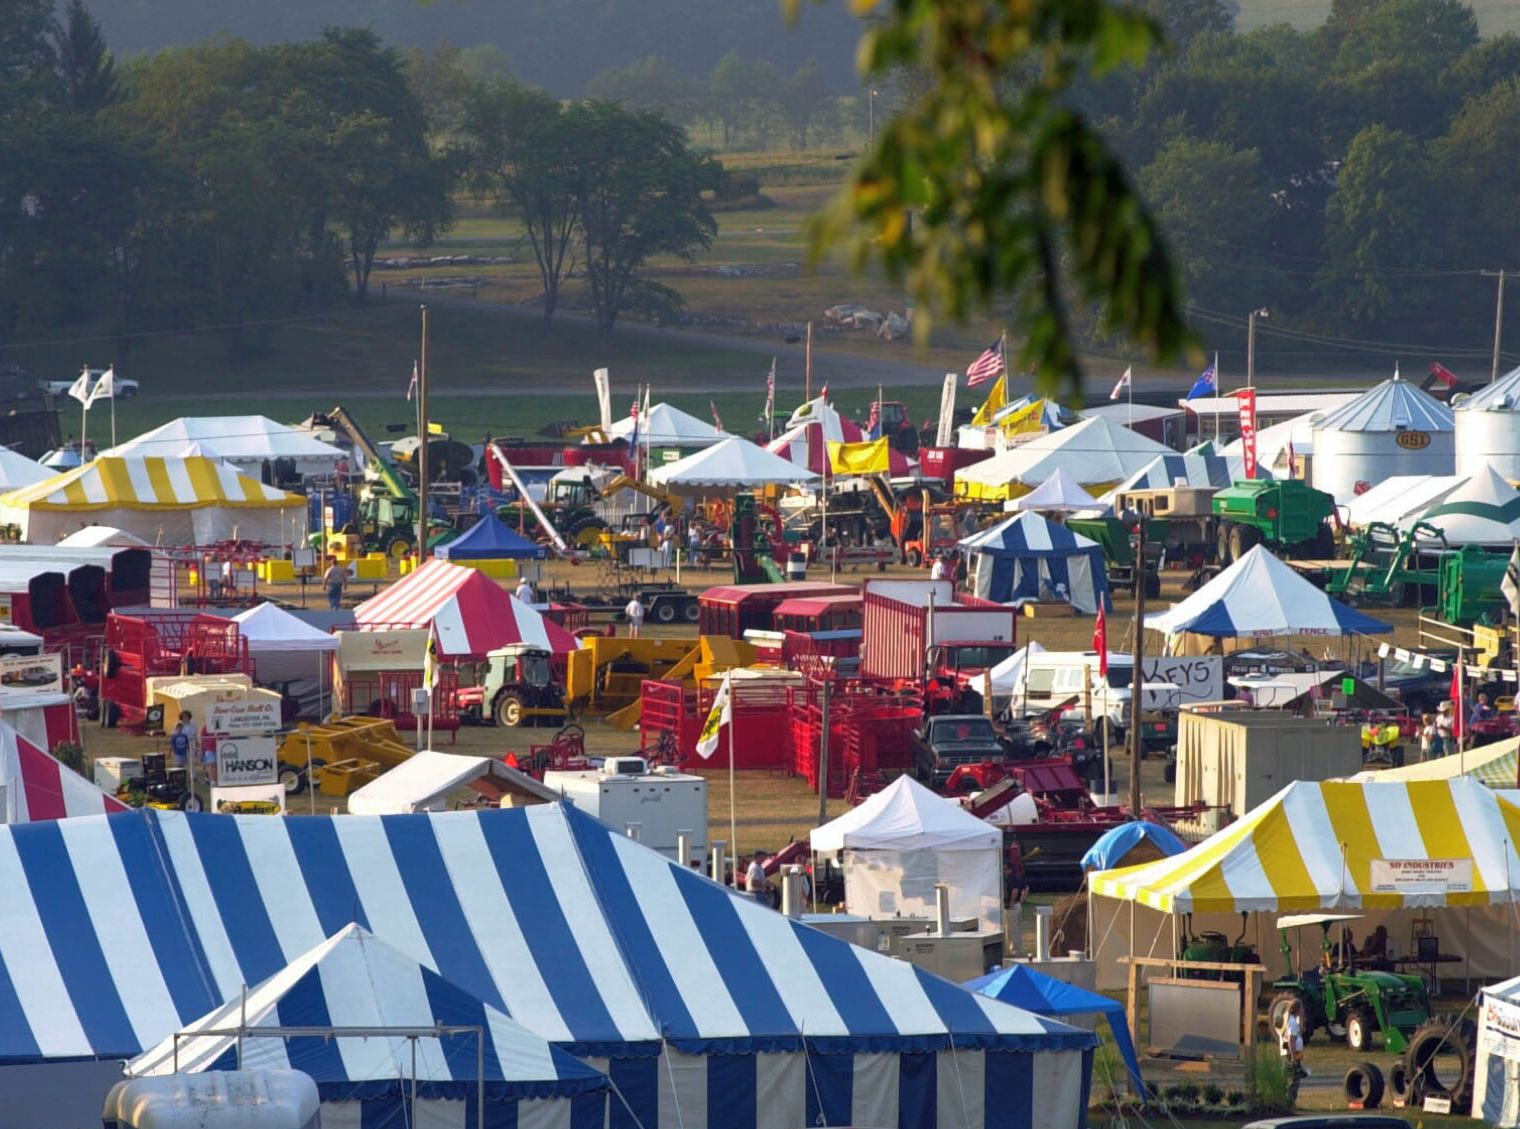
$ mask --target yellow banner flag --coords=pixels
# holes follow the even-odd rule
[[[843,475],[890,474],[890,444],[886,436],[876,440],[852,443],[832,442],[828,444],[832,473]]]
[[[986,427],[992,424],[994,415],[1008,404],[1006,379],[1006,373],[1000,376],[989,392],[987,398],[972,419],[971,427]]]
[[[1001,429],[1006,436],[1039,432],[1043,429],[1046,402],[1043,398],[1034,401],[1028,405],[1015,411],[1000,421]]]

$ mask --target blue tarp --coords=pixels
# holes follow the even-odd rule
[[[1138,820],[1115,827],[1100,837],[1082,857],[1081,864],[1083,871],[1114,869],[1119,866],[1126,855],[1143,840],[1152,842],[1168,857],[1182,853],[1189,848],[1171,829],[1146,821]]]
[[[1048,976],[1025,965],[1015,965],[966,982],[966,988],[1035,1014],[1054,1017],[1102,1013],[1107,1019],[1116,1045],[1142,1101],[1148,1104],[1148,1091],[1141,1075],[1137,1054],[1130,1033],[1123,1005],[1105,996]]]
[[[434,556],[441,559],[468,560],[528,559],[541,560],[548,557],[547,547],[529,540],[513,531],[493,514],[487,513],[481,520],[460,536],[434,549]]]

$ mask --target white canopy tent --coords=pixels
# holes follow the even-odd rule
[[[348,810],[350,814],[378,815],[445,810],[448,799],[456,790],[489,781],[487,787],[476,791],[522,794],[529,793],[529,798],[549,802],[559,798],[559,794],[495,757],[454,754],[425,749],[349,795]]]
[[[1354,528],[1363,528],[1375,522],[1397,525],[1412,515],[1416,515],[1439,503],[1468,480],[1464,475],[1396,475],[1378,482],[1365,492],[1350,499],[1342,508],[1344,523]]]
[[[742,438],[730,437],[706,449],[654,470],[649,477],[655,483],[676,490],[697,490],[705,488],[750,489],[767,485],[799,484],[817,481],[820,477],[813,472]]]
[[[184,417],[170,421],[103,453],[109,455],[184,457],[189,446],[196,445],[200,454],[223,461],[237,469],[257,476],[265,463],[281,459],[292,460],[297,473],[304,476],[334,473],[339,462],[347,457],[341,449],[318,439],[310,433],[257,415],[244,416]]]
[[[149,543],[136,535],[117,527],[102,525],[88,525],[61,539],[57,544],[62,547],[82,547],[86,548],[107,547],[149,547]]]
[[[1002,833],[947,798],[937,795],[905,774],[842,816],[814,830],[809,838],[813,852],[843,855],[846,902],[852,912],[872,916],[934,916],[936,883],[949,885],[951,917],[979,919],[984,930],[1002,928]]]
[[[704,421],[664,402],[652,405],[647,418],[641,414],[635,429],[635,420],[630,416],[614,422],[610,429],[610,438],[632,440],[636,430],[639,444],[657,447],[709,447],[729,437],[726,433]]]
[[[969,497],[999,500],[1021,496],[1053,476],[1057,470],[1064,470],[1070,479],[1085,487],[1101,487],[1104,491],[1152,463],[1158,456],[1173,453],[1170,448],[1106,418],[1090,418],[1051,434],[1041,436],[956,472],[956,493]]]
[[[0,447],[0,492],[15,489],[35,483],[51,477],[56,473],[53,469],[4,447]]]
[[[1312,457],[1314,442],[1314,423],[1324,412],[1314,410],[1260,430],[1257,434],[1257,465],[1267,468],[1275,478],[1295,477],[1294,462]],[[1238,437],[1221,447],[1219,454],[1235,458],[1244,458],[1243,440]]]
[[[1032,491],[1005,504],[1007,509],[1013,511],[1076,512],[1106,510],[1107,506],[1081,487],[1067,470],[1058,467],[1054,473]]]
[[[1469,545],[1507,548],[1520,538],[1520,493],[1492,467],[1485,465],[1437,503],[1416,513],[1408,513],[1401,524],[1407,527],[1419,521],[1442,531],[1449,547]]]
[[[1478,1033],[1472,1105],[1473,1117],[1499,1129],[1514,1129],[1520,1125],[1520,976],[1481,989],[1477,1011]]]
[[[327,715],[328,689],[327,672],[331,655],[339,649],[338,637],[305,622],[276,604],[264,602],[233,617],[242,638],[247,639],[259,682],[265,684],[286,684],[287,693],[301,703],[303,714],[322,717]]]
[[[990,672],[994,698],[1007,697],[1019,691],[1025,679],[1025,674],[1030,656],[1044,653],[1047,649],[1037,641],[1033,640],[994,666]]]

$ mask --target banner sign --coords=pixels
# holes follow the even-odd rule
[[[1249,480],[1257,478],[1257,416],[1256,391],[1253,387],[1237,390],[1236,397],[1239,413],[1239,423],[1242,442],[1244,469],[1245,478]]]
[[[1442,894],[1471,892],[1473,885],[1473,863],[1471,859],[1373,859],[1370,866],[1371,893],[1414,894]]]
[[[1220,701],[1224,695],[1224,660],[1222,656],[1146,656],[1143,660],[1144,681],[1175,684],[1179,689],[1182,704]]]
[[[1520,1007],[1508,1001],[1485,994],[1482,999],[1481,1026],[1483,1033],[1483,1049],[1508,1060],[1520,1060]]]
[[[273,734],[281,728],[280,700],[258,697],[248,699],[213,703],[208,706],[207,725],[211,733],[218,735],[236,735]]]
[[[217,761],[217,783],[219,787],[233,787],[274,784],[278,780],[276,744],[272,735],[218,739],[216,751]]]
[[[0,691],[10,691],[32,693],[58,693],[64,689],[63,680],[62,656],[57,654],[38,655],[10,655],[0,656]]]
[[[942,448],[953,446],[953,421],[958,374],[949,372],[945,377],[942,391],[936,435],[936,446]]]

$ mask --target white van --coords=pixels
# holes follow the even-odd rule
[[[1009,705],[1015,717],[1047,711],[1069,702],[1068,716],[1084,718],[1089,694],[1084,692],[1084,685],[1090,688],[1090,702],[1094,718],[1108,716],[1112,736],[1119,740],[1129,724],[1133,677],[1132,655],[1109,652],[1107,679],[1100,677],[1098,652],[1046,652],[1034,653],[1027,661],[1024,677],[1013,687]],[[1149,681],[1143,687],[1142,709],[1147,714],[1179,709],[1182,698],[1181,688],[1174,683]]]

